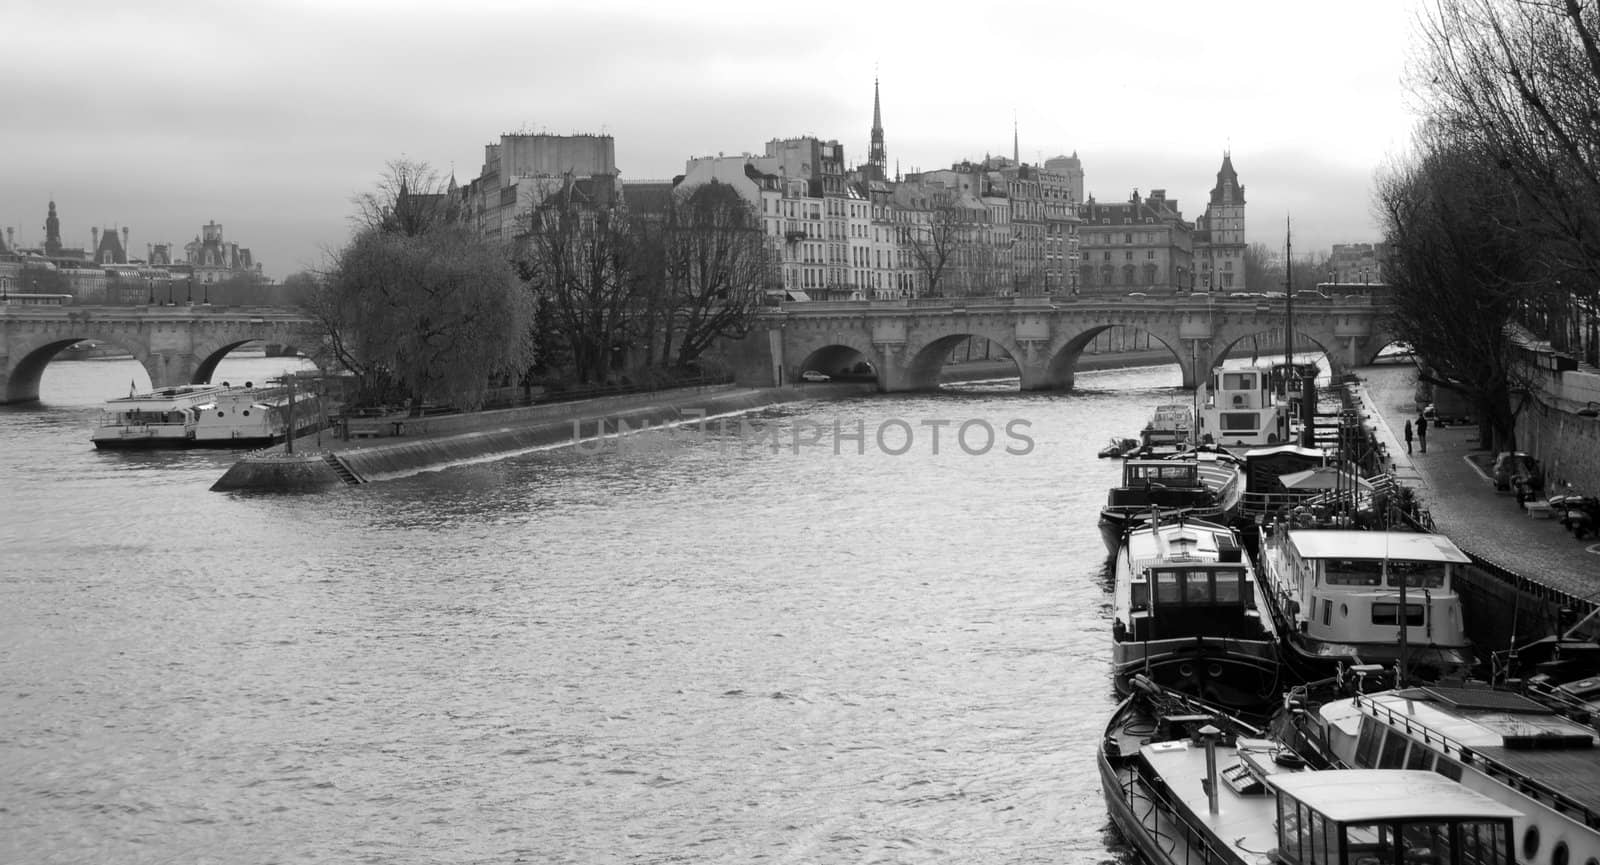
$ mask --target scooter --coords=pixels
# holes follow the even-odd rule
[[[1582,539],[1600,531],[1600,497],[1570,494],[1551,497],[1549,503],[1559,516],[1559,523],[1573,534],[1575,538]]]

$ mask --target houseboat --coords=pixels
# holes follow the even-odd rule
[[[1127,694],[1136,675],[1158,684],[1242,712],[1266,714],[1280,699],[1284,686],[1280,676],[1279,638],[1260,584],[1232,529],[1224,525],[1191,518],[1157,518],[1126,533],[1114,566],[1112,662],[1117,692]]]
[[[1324,703],[1301,714],[1297,729],[1339,765],[1357,769],[1426,769],[1453,780],[1516,811],[1513,832],[1520,865],[1572,865],[1600,861],[1600,755],[1594,727],[1558,713],[1549,704],[1504,689],[1425,686],[1354,695]]]
[[[1154,453],[1142,447],[1123,459],[1120,483],[1108,491],[1107,502],[1101,511],[1099,526],[1109,554],[1114,554],[1121,545],[1123,536],[1129,529],[1144,522],[1157,509],[1171,516],[1180,514],[1227,524],[1237,515],[1244,493],[1243,462],[1226,451],[1218,449],[1196,449],[1167,454]]]
[[[1285,658],[1303,679],[1314,680],[1335,675],[1339,667],[1362,664],[1399,665],[1402,675],[1424,680],[1465,677],[1477,661],[1465,629],[1462,600],[1454,588],[1458,570],[1471,561],[1450,539],[1435,533],[1375,530],[1293,528],[1290,522],[1279,520],[1264,528],[1260,544],[1259,565],[1272,610],[1289,650]]]
[[[1196,389],[1194,436],[1197,442],[1239,449],[1293,442],[1295,430],[1291,428],[1288,402],[1280,398],[1273,385],[1270,369],[1250,361],[1238,362],[1230,361],[1211,371],[1209,378]]]
[[[1303,758],[1270,736],[1219,709],[1143,682],[1114,712],[1101,743],[1097,761],[1110,817],[1118,833],[1151,865],[1513,865],[1516,823],[1522,815],[1514,808],[1440,774],[1418,769],[1310,769]],[[1570,865],[1585,861],[1575,855]]]

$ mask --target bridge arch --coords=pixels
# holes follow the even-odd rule
[[[832,343],[813,350],[802,359],[798,365],[795,380],[801,375],[808,371],[820,372],[833,377],[858,374],[858,366],[863,363],[870,367],[873,374],[877,373],[878,363],[875,354],[870,348],[864,350],[854,346],[837,343]]]
[[[211,382],[218,366],[231,351],[253,342],[266,342],[258,337],[239,338],[237,335],[226,338],[203,341],[195,347],[195,367],[188,383],[198,384]],[[309,356],[304,359],[316,363]],[[299,348],[291,345],[287,348]],[[317,364],[319,370],[322,364]]]
[[[1284,348],[1283,343],[1284,327],[1272,327],[1244,328],[1236,332],[1230,332],[1221,338],[1213,341],[1214,353],[1208,361],[1209,368],[1213,368],[1240,350],[1245,342],[1266,335],[1269,339],[1269,349],[1252,348],[1253,352],[1265,358],[1283,354]],[[1333,382],[1340,381],[1347,369],[1337,350],[1326,345],[1319,339],[1296,328],[1294,335],[1295,353],[1320,352],[1327,358]]]
[[[1017,368],[1019,379],[1026,374],[1020,359],[1022,351],[1014,341],[1007,336],[974,328],[971,332],[954,332],[930,337],[916,346],[908,345],[905,352],[906,358],[902,389],[915,390],[939,390],[941,373],[947,362],[947,358],[956,348],[969,340],[982,339],[1004,350]]]
[[[1069,390],[1074,386],[1077,367],[1084,352],[1100,335],[1118,327],[1130,328],[1147,334],[1152,343],[1157,343],[1171,353],[1173,361],[1181,367],[1186,388],[1193,386],[1193,366],[1186,354],[1172,343],[1178,342],[1175,336],[1139,326],[1119,323],[1107,323],[1089,327],[1074,334],[1063,336],[1050,348],[1044,369],[1044,387],[1053,390]]]

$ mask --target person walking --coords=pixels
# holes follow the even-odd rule
[[[1426,447],[1427,433],[1429,424],[1426,416],[1419,416],[1416,427],[1416,433],[1420,448],[1420,453],[1426,453]]]
[[[1408,455],[1412,453],[1414,430],[1411,422],[1409,419],[1405,422],[1404,429],[1404,439]]]

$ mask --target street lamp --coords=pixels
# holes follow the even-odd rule
[[[155,301],[153,290],[154,276],[147,276],[147,284],[149,291],[147,305],[154,305]]]
[[[9,278],[7,277],[0,276],[0,302],[8,302],[8,286]]]
[[[169,275],[165,281],[168,283],[169,295],[167,303],[168,306],[174,306],[172,281]]]
[[[205,282],[203,285],[203,305],[209,306],[209,282]],[[190,279],[192,286],[192,275]]]
[[[192,295],[193,281],[192,275],[187,279],[188,293],[187,303],[191,306],[193,305]]]

